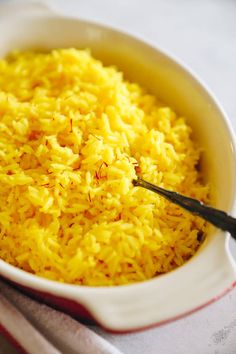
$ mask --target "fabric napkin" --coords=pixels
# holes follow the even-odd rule
[[[17,290],[0,279],[0,324],[20,345],[25,352],[31,354],[123,354],[107,341],[87,327],[65,314],[53,309],[46,305],[40,303],[22,294]]]

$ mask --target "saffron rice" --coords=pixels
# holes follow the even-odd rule
[[[208,199],[208,186],[202,184],[196,167],[199,161],[200,149],[192,140],[191,129],[184,118],[180,117],[137,84],[125,81],[122,74],[114,67],[106,67],[99,61],[93,58],[88,50],[60,49],[49,53],[15,52],[0,61],[0,258],[21,269],[43,277],[63,282],[93,286],[126,284],[146,280],[180,266],[194,255],[200,244],[199,234],[206,231],[205,222],[193,216],[153,193],[132,185],[132,180],[136,177],[135,166],[139,164],[143,178],[162,187],[177,191],[204,201]]]

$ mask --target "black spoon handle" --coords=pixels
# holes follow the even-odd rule
[[[199,216],[205,220],[209,222],[218,228],[229,232],[236,241],[236,219],[229,215],[223,211],[216,209],[206,205],[200,201],[180,194],[176,192],[170,191],[157,186],[142,179],[138,177],[137,180],[133,180],[133,185],[142,187],[152,191],[164,197],[168,200],[178,205],[187,210],[195,215]]]

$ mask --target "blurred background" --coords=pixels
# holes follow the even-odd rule
[[[236,96],[235,92],[236,74],[236,0],[53,0],[52,4],[67,13],[75,14],[80,17],[116,27],[141,37],[170,52],[190,67],[207,85],[215,95],[226,111],[236,132]],[[113,336],[97,328],[93,328],[114,344],[126,354],[236,354],[236,290],[233,290],[224,298],[195,314],[171,324],[133,335]],[[17,353],[5,341],[1,336],[0,339],[0,354]],[[236,245],[231,241],[232,256],[236,259]]]

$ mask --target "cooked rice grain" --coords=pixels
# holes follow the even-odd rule
[[[87,50],[61,49],[45,54],[30,52],[15,52],[5,59],[0,60],[0,257],[15,266],[43,277],[64,282],[94,286],[123,284],[141,281],[169,271],[181,265],[194,255],[199,246],[198,231],[206,231],[205,223],[151,192],[132,185],[132,179],[136,177],[135,166],[140,165],[143,178],[166,188],[172,189],[204,201],[208,199],[208,187],[201,183],[196,166],[199,160],[200,150],[192,140],[191,131],[184,118],[178,116],[137,84],[125,81],[122,74],[114,67],[104,67],[100,61],[94,59]]]

